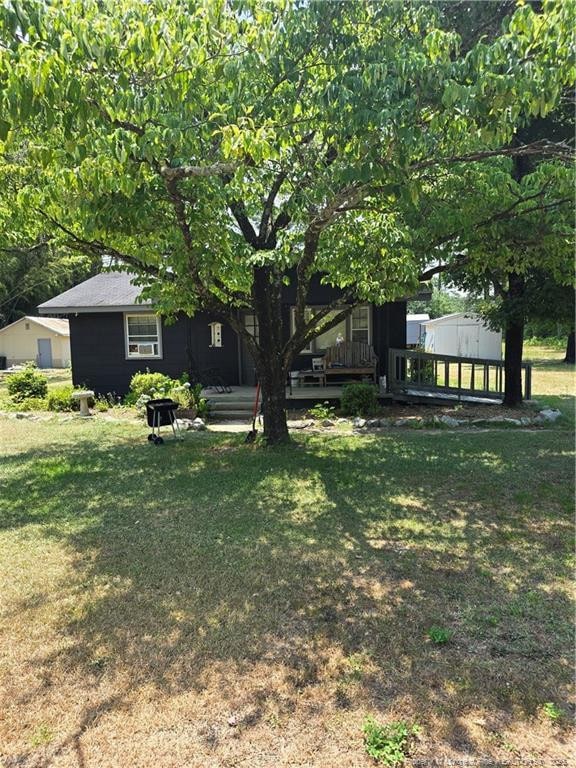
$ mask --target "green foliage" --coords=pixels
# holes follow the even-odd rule
[[[462,248],[473,254],[474,274],[510,253],[510,239],[497,235],[477,245],[474,235],[510,210],[535,219],[529,200],[540,189],[547,205],[568,187],[570,172],[557,161],[529,185],[510,183],[510,159],[481,155],[509,146],[529,120],[551,114],[575,79],[572,40],[575,4],[547,2],[506,9],[486,40],[429,3],[269,3],[258,0],[240,11],[209,1],[196,13],[183,13],[180,0],[105,0],[84,4],[81,14],[74,3],[7,0],[0,10],[0,140],[3,162],[12,169],[23,167],[4,212],[14,233],[20,221],[36,243],[39,218],[50,245],[110,257],[139,274],[144,294],[166,315],[207,309],[237,326],[238,309],[253,308],[263,331],[280,317],[278,284],[322,272],[326,283],[352,292],[358,301],[390,301],[416,292],[422,271],[435,259],[456,264]],[[276,370],[267,380],[282,381],[280,368],[328,324],[318,312],[307,331],[302,302],[298,303],[293,342],[284,351],[274,332],[260,335],[279,347],[258,361]],[[543,251],[554,261],[562,228],[550,207]],[[534,261],[534,249],[527,248],[520,260]]]
[[[377,390],[374,385],[365,383],[350,383],[344,385],[342,390],[341,405],[343,415],[367,417],[377,412],[379,407],[377,396]]]
[[[72,396],[74,389],[72,385],[54,388],[50,390],[47,396],[47,406],[48,410],[61,412],[74,410],[75,405]]]
[[[542,711],[545,716],[552,721],[556,721],[562,719],[564,716],[564,712],[559,706],[552,702],[547,702],[542,705]]]
[[[435,384],[434,364],[432,360],[419,359],[415,359],[410,362],[409,379],[412,383]]]
[[[21,400],[14,402],[14,410],[23,411],[47,411],[47,399],[40,397],[26,397]]]
[[[144,395],[150,397],[167,397],[169,393],[175,385],[175,382],[168,376],[164,374],[147,370],[146,372],[139,372],[134,375],[130,382],[130,392],[129,399],[132,404]]]
[[[7,389],[9,394],[14,402],[19,403],[28,398],[44,398],[47,393],[47,377],[39,372],[34,363],[28,363],[22,371],[10,375],[7,381]]]
[[[428,313],[431,319],[454,313],[472,310],[475,305],[475,301],[467,297],[439,287],[434,285],[430,299],[426,300],[412,300],[408,302],[408,313]]]
[[[438,645],[443,645],[449,642],[452,636],[452,631],[448,629],[436,626],[432,626],[427,632],[427,635],[432,642]]]
[[[308,410],[308,413],[310,417],[316,420],[320,420],[329,419],[333,418],[335,413],[335,407],[329,405],[328,400],[323,403],[318,403]]]
[[[411,737],[419,733],[420,728],[416,725],[409,725],[402,721],[381,725],[374,718],[368,717],[365,721],[363,727],[365,749],[367,754],[383,765],[390,766],[399,766],[403,764],[408,755]]]

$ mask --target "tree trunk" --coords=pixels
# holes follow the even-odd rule
[[[575,333],[574,328],[569,334],[567,340],[564,362],[570,364],[575,364],[576,360],[576,354]]]
[[[284,343],[283,336],[281,292],[282,288],[282,274],[276,274],[270,267],[261,267],[254,270],[253,296],[255,313],[258,319],[260,352],[256,361],[257,374],[261,388],[264,426],[264,439],[270,446],[290,442],[286,416],[286,378],[287,374],[283,352]]]
[[[505,335],[505,388],[503,405],[514,407],[522,404],[522,359],[523,349],[524,319],[520,306],[524,292],[524,277],[512,272],[509,277],[509,289],[505,300],[511,305],[511,310],[507,315]]]
[[[274,364],[272,360],[268,360],[258,367],[259,379],[262,396],[262,404],[264,427],[264,439],[268,445],[275,445],[289,442],[290,438],[287,425],[286,412],[286,387],[285,374],[282,367]]]

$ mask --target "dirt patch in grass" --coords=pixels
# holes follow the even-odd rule
[[[295,446],[275,451],[242,446],[241,437],[196,433],[158,449],[143,442],[140,426],[95,420],[88,422],[2,422],[0,512],[0,766],[142,766],[367,767],[373,764],[364,753],[361,727],[368,713],[383,723],[401,719],[422,726],[408,765],[429,765],[444,758],[509,765],[568,766],[572,684],[572,440],[568,432],[404,433],[358,437],[299,436]],[[427,635],[432,625],[450,630],[449,642],[437,646]],[[553,721],[543,706],[552,701],[562,714]]]

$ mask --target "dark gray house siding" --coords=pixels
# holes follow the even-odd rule
[[[163,373],[175,378],[195,367],[197,375],[211,368],[218,368],[223,379],[231,385],[239,383],[237,336],[229,326],[223,326],[222,347],[210,348],[210,318],[200,312],[194,318],[180,317],[172,325],[162,321],[162,359],[126,359],[124,312],[97,312],[70,316],[70,328],[73,383],[79,386],[88,386],[98,393],[114,392],[120,395],[128,393],[130,380],[135,373],[146,370]]]
[[[212,347],[210,324],[214,319],[202,311],[191,318],[181,315],[171,324],[161,321],[161,358],[128,358],[126,347],[125,314],[153,313],[153,307],[148,303],[139,302],[140,288],[134,285],[130,273],[100,273],[39,306],[40,313],[69,317],[73,379],[75,385],[89,387],[99,393],[114,392],[122,396],[128,391],[131,378],[137,372],[147,370],[161,372],[175,378],[186,372],[206,384],[215,378],[209,371],[216,370],[220,381],[230,385],[253,385],[255,381],[254,367],[244,343],[240,343],[236,333],[226,324],[222,324],[222,345]],[[379,375],[387,374],[389,348],[406,348],[406,302],[400,301],[371,307],[370,340],[379,359]],[[341,290],[323,284],[320,275],[313,278],[308,294],[307,306],[324,306],[338,300]],[[289,337],[291,330],[291,310],[296,300],[296,276],[291,272],[290,285],[284,286],[282,317],[285,339]],[[305,370],[312,367],[312,358],[322,353],[302,353],[293,361],[292,370]]]

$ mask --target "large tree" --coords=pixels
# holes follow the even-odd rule
[[[286,441],[285,380],[293,358],[310,340],[341,320],[359,302],[392,300],[413,291],[429,258],[417,248],[409,220],[423,185],[433,183],[436,176],[459,178],[463,164],[481,163],[495,156],[562,155],[567,149],[547,142],[511,147],[517,125],[556,106],[563,86],[574,80],[571,38],[573,4],[545,2],[540,13],[524,5],[506,19],[500,37],[461,49],[460,39],[440,11],[427,3],[226,2],[222,0],[67,0],[6,2],[0,10],[0,83],[2,102],[0,136],[8,153],[13,143],[26,140],[39,166],[36,180],[18,199],[45,219],[54,237],[84,252],[110,256],[138,273],[145,291],[167,315],[204,308],[234,327],[251,350],[263,390],[265,435],[269,442]],[[311,315],[305,310],[311,276],[318,272],[343,291],[342,300]],[[294,331],[287,342],[281,332],[281,289],[289,278],[297,281]],[[258,317],[260,335],[257,341],[244,328],[239,314],[249,307]]]
[[[50,229],[38,214],[29,207],[18,205],[18,194],[35,182],[35,173],[24,145],[0,157],[0,327],[15,321],[27,314],[34,314],[38,304],[71,287],[101,269],[100,259],[67,248],[52,241]]]

